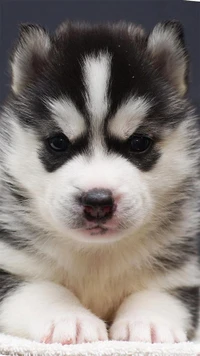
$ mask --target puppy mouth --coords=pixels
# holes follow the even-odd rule
[[[91,236],[98,235],[102,235],[106,234],[109,230],[109,228],[105,226],[101,225],[97,225],[99,224],[86,228],[86,231],[90,231],[89,232]]]

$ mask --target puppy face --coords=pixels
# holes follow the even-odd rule
[[[140,231],[153,224],[159,224],[168,208],[177,198],[176,187],[186,180],[194,162],[190,156],[191,140],[189,136],[191,122],[186,102],[182,97],[186,88],[187,56],[184,47],[181,28],[179,24],[172,22],[157,25],[150,35],[146,36],[141,28],[128,25],[122,25],[95,27],[65,24],[60,27],[54,36],[50,37],[42,28],[30,25],[22,28],[20,39],[12,58],[13,85],[13,99],[5,111],[4,118],[9,128],[12,143],[6,153],[6,163],[8,172],[28,193],[31,198],[31,208],[45,229],[56,232],[63,240],[67,238],[92,243],[107,243],[133,235],[137,236]]]

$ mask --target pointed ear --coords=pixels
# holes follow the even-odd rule
[[[147,47],[151,55],[153,62],[157,68],[160,72],[179,93],[182,97],[186,93],[188,86],[188,55],[185,47],[183,27],[178,21],[168,21],[166,22],[158,23],[150,34],[148,40]]]
[[[41,27],[37,25],[28,24],[20,25],[20,33],[18,41],[11,57],[12,83],[12,89],[15,94],[20,94],[23,89],[31,82],[33,82],[42,71],[48,59],[48,55],[51,47],[51,41],[49,36],[45,30]]]

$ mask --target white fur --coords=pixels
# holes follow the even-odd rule
[[[92,117],[93,125],[99,125],[102,121],[107,113],[108,107],[108,98],[107,93],[110,76],[110,71],[111,59],[109,53],[101,53],[97,56],[89,56],[85,58],[84,63],[84,80],[86,85],[87,95],[87,103],[88,109]]]
[[[24,131],[22,127],[14,120],[15,116],[11,110],[9,113],[13,118],[10,130],[12,134],[13,145],[10,146],[9,151],[5,154],[7,155],[6,166],[6,170],[14,175],[14,176],[22,185],[26,189],[32,194],[41,196],[45,186],[48,180],[49,176],[41,164],[38,160],[38,150],[40,146],[39,142],[37,140],[36,136],[31,129]],[[45,179],[43,182],[38,178],[42,175]],[[27,155],[27,147],[29,153]]]
[[[164,343],[178,342],[182,342],[186,341],[186,330],[189,319],[189,314],[180,302],[173,297],[161,292],[148,290],[150,291],[143,291],[130,296],[124,301],[118,311],[115,319],[110,331],[110,335],[112,339],[118,340],[152,342]]]
[[[13,334],[27,338],[33,339],[40,342],[46,342],[50,343],[55,342],[66,344],[97,341],[107,339],[107,333],[105,323],[88,310],[83,308],[77,298],[69,291],[63,287],[47,281],[31,283],[26,282],[14,293],[9,297],[6,298],[0,308],[1,315],[0,326],[6,333]]]
[[[63,98],[51,100],[50,102],[47,102],[47,105],[50,109],[52,113],[52,116],[55,120],[57,124],[65,135],[69,138],[70,141],[72,141],[79,136],[84,133],[85,129],[85,124],[84,119],[78,110],[72,102],[71,100],[66,97],[64,98],[63,96]]]
[[[122,139],[126,139],[132,135],[136,130],[142,122],[143,120],[146,116],[150,107],[150,104],[146,98],[136,96],[131,98],[121,105],[116,114],[109,123],[108,127],[111,134]]]

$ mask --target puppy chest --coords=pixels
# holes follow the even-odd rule
[[[69,279],[66,287],[70,289],[76,296],[84,307],[92,311],[96,315],[105,320],[108,321],[112,320],[113,316],[124,299],[131,293],[135,290],[136,286],[134,283],[132,272],[131,274],[127,273],[126,275],[122,275],[117,277],[105,276],[102,275],[96,276],[87,275],[78,277],[73,279]]]

